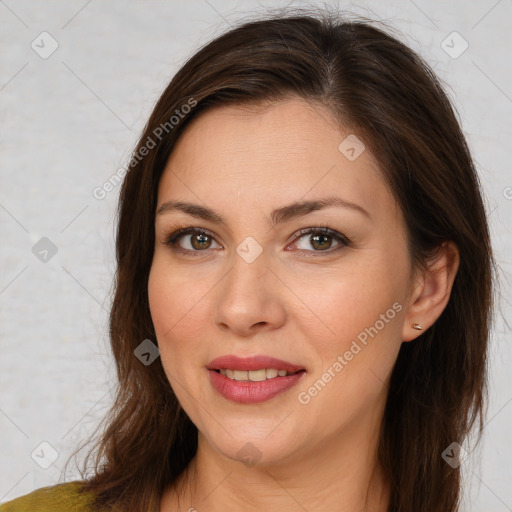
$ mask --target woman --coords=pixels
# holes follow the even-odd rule
[[[4,505],[2,511],[43,510],[203,511],[232,510],[450,512],[458,510],[463,443],[474,424],[482,430],[494,263],[477,173],[450,103],[430,68],[404,44],[366,21],[345,21],[321,11],[315,15],[279,15],[239,25],[202,48],[176,74],[155,107],[135,151],[122,187],[118,211],[116,291],[110,317],[110,336],[119,379],[117,397],[95,449],[94,475],[79,481],[42,489]]]

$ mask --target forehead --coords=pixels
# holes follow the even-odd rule
[[[347,200],[361,204],[366,210],[388,208],[394,200],[383,181],[377,162],[367,146],[356,159],[351,160],[340,150],[348,136],[353,137],[349,129],[343,129],[324,107],[296,97],[262,105],[234,105],[214,107],[192,120],[178,140],[164,170],[159,189],[159,200],[177,199],[200,200],[206,203],[229,201],[241,208],[253,206],[260,210],[262,202],[277,206],[301,199],[313,199],[335,193]]]

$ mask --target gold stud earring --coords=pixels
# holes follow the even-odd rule
[[[422,325],[420,324],[414,323],[413,326],[414,329],[418,330],[422,330]]]

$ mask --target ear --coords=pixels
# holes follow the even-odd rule
[[[402,334],[402,340],[407,342],[413,340],[432,326],[442,313],[449,300],[454,280],[459,267],[460,257],[457,246],[451,241],[442,243],[436,256],[428,262],[428,269],[420,271],[416,277],[410,297],[409,307],[404,322]],[[413,329],[413,323],[422,325],[422,330]]]

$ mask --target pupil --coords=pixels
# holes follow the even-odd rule
[[[205,242],[208,242],[208,237],[205,235],[201,234],[194,237],[193,238],[193,244],[195,248],[203,248],[205,247]],[[195,245],[195,241],[196,243],[199,239],[199,246],[197,247]]]
[[[322,238],[324,241],[325,244],[325,240],[329,238],[329,236],[327,235],[314,235],[313,238],[314,244],[318,242],[318,239]]]

